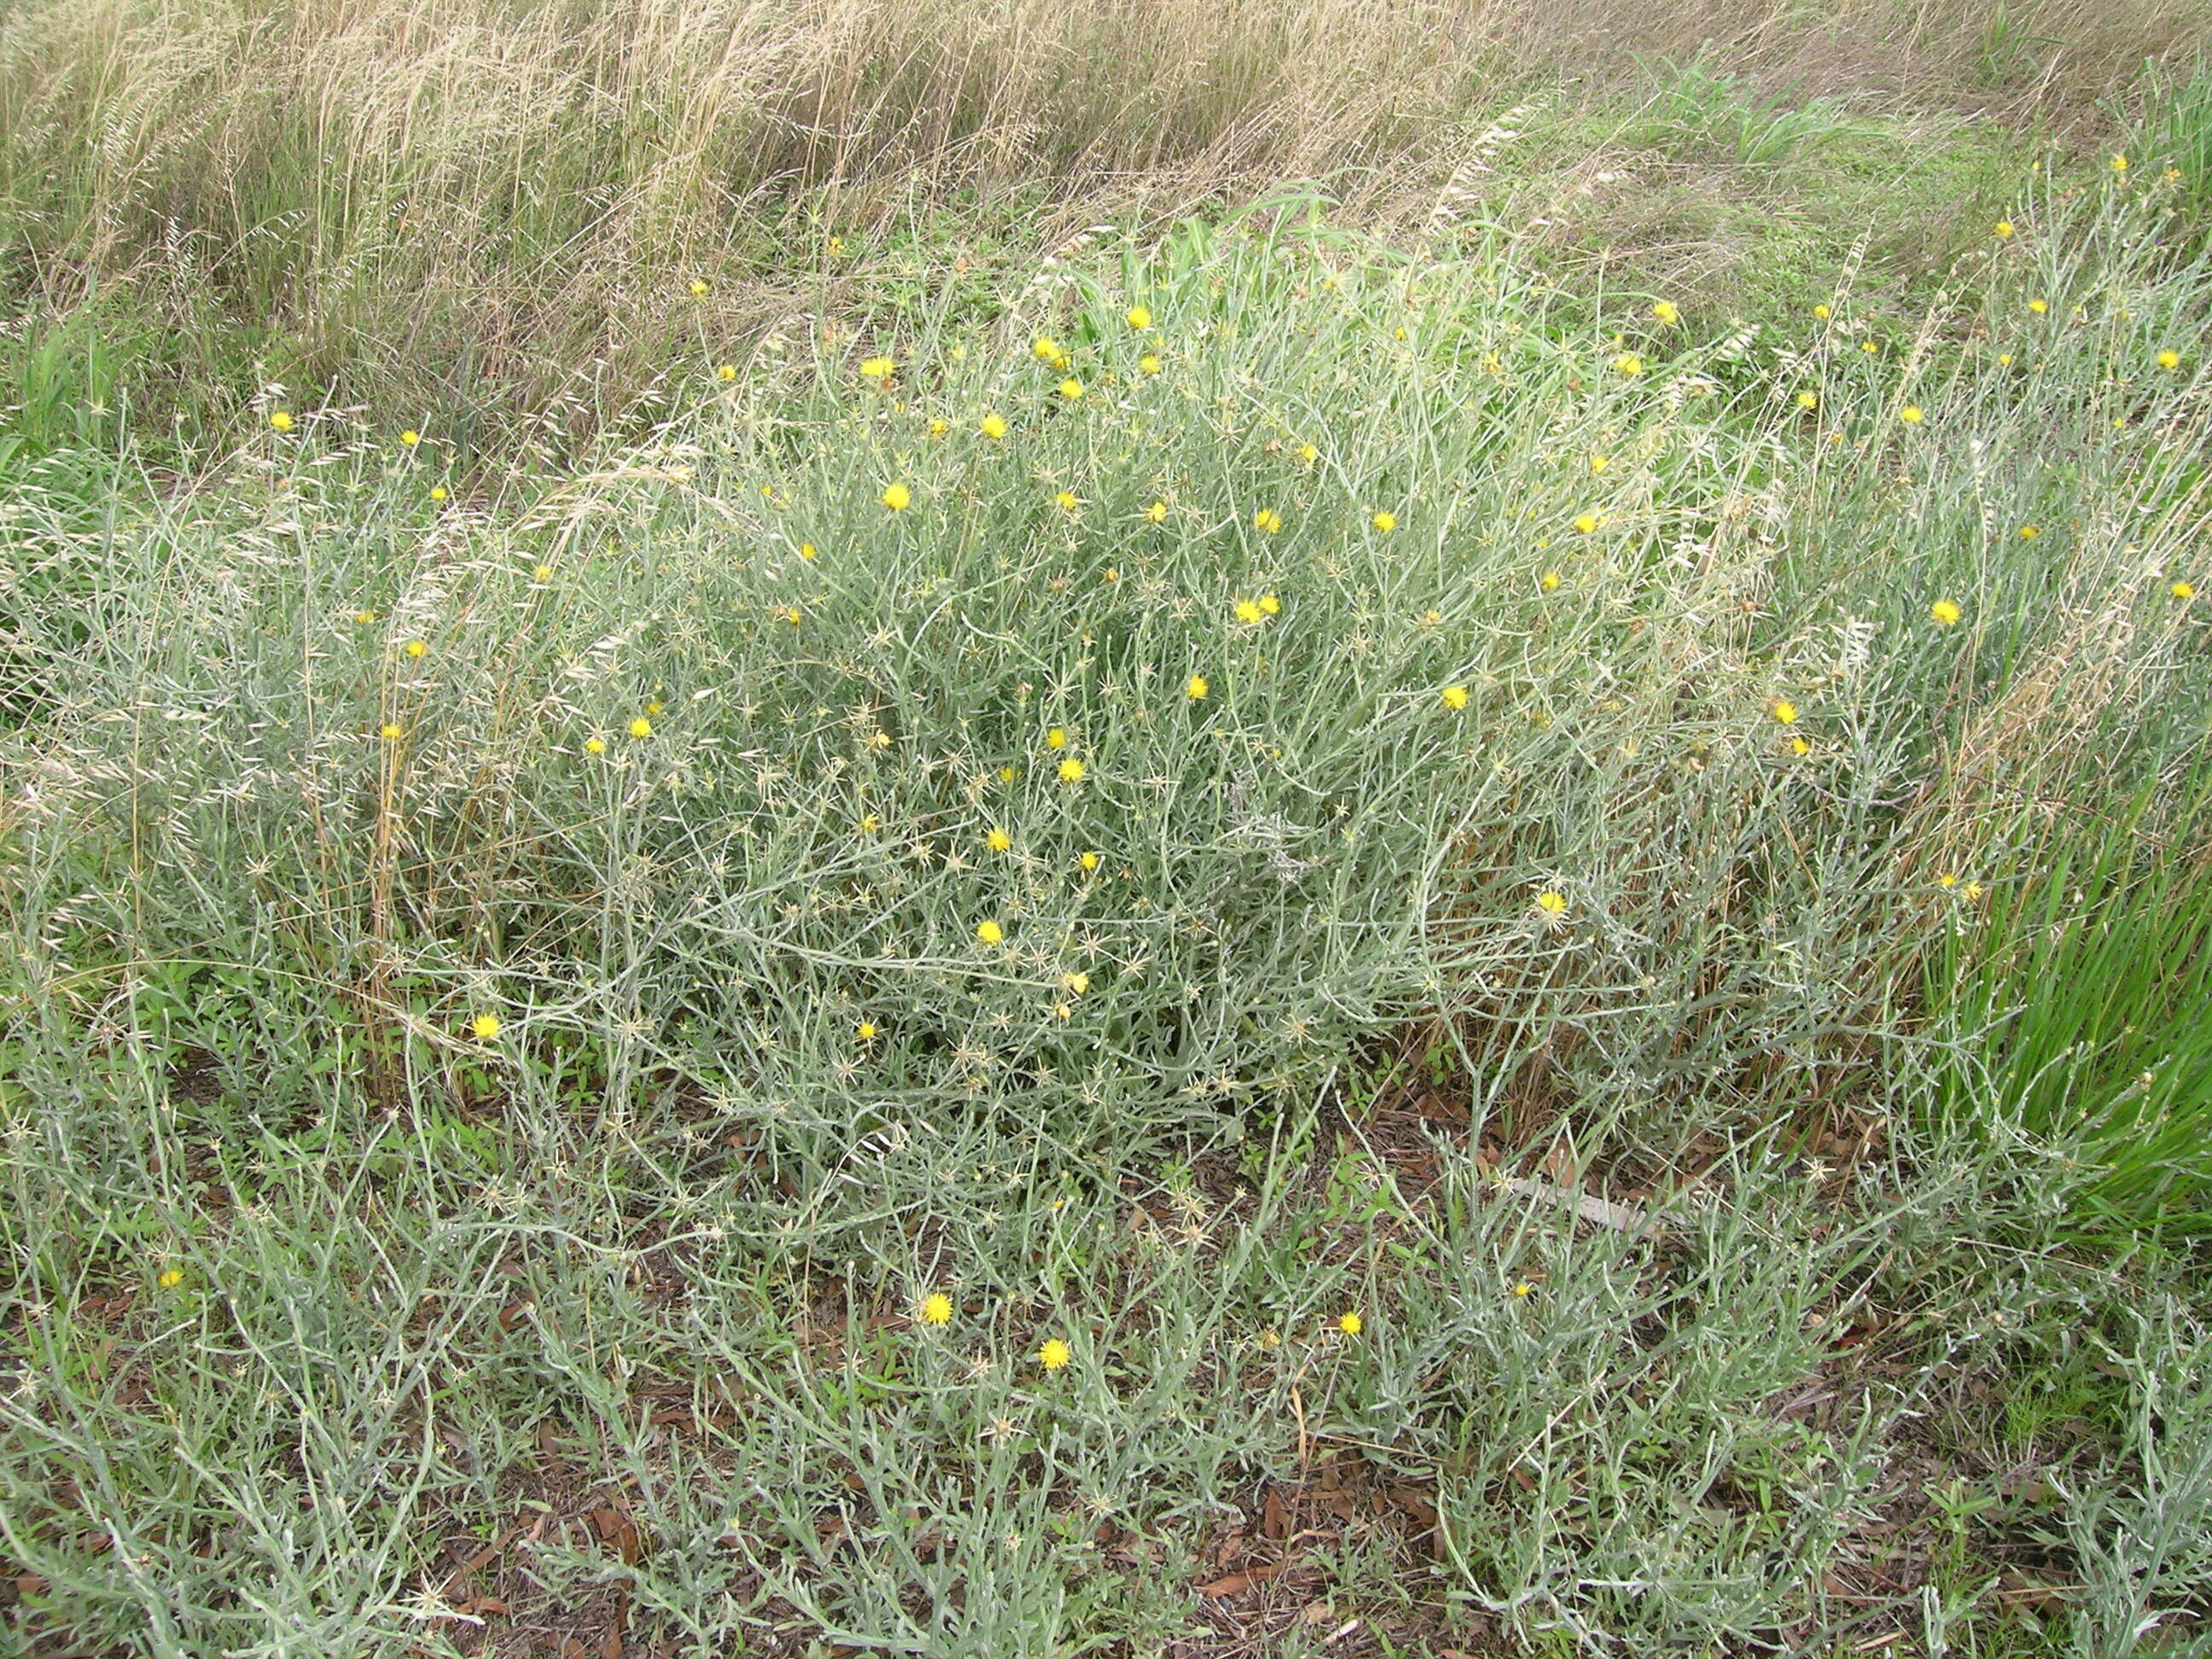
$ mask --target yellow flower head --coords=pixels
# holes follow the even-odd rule
[[[1564,895],[1555,890],[1547,890],[1539,894],[1534,902],[1536,908],[1550,918],[1557,919],[1564,915],[1568,907],[1568,902]]]
[[[1164,501],[1155,500],[1144,509],[1143,516],[1149,521],[1154,524],[1164,523],[1169,509]]]
[[[1930,606],[1930,617],[1939,626],[1948,627],[1954,625],[1961,620],[1963,611],[1957,603],[1947,598],[1938,599]]]
[[[987,845],[992,851],[1005,852],[1011,848],[1010,834],[1002,828],[994,827],[987,834],[986,840]]]
[[[650,736],[653,730],[650,720],[641,715],[631,721],[629,727],[629,734],[635,738],[643,739]]]
[[[403,648],[407,657],[418,660],[427,656],[428,647],[426,641],[417,639],[408,641]]]
[[[489,1041],[497,1036],[502,1028],[501,1020],[491,1012],[478,1013],[471,1021],[470,1028],[473,1035],[480,1040]]]
[[[1087,873],[1096,872],[1100,863],[1100,854],[1095,851],[1087,850],[1080,855],[1079,861],[1080,867]]]
[[[596,736],[586,738],[584,746],[587,753],[595,756],[604,754],[606,745],[605,740]]]
[[[363,609],[354,613],[353,620],[358,626],[369,626],[376,621],[376,614],[373,610]]]
[[[928,430],[932,437],[941,438],[950,431],[950,423],[943,416],[933,416],[928,423]]]
[[[380,736],[386,741],[396,741],[404,735],[403,729],[398,723],[386,722],[380,727]]]
[[[1047,1372],[1055,1372],[1066,1367],[1072,1360],[1072,1351],[1063,1340],[1054,1337],[1043,1343],[1039,1351],[1037,1361]]]
[[[1395,531],[1397,522],[1396,516],[1387,509],[1376,511],[1370,518],[1370,523],[1376,531],[1386,534]]]
[[[430,500],[436,502],[442,502],[448,498],[448,490],[441,484],[433,486],[428,493]]]
[[[2195,590],[2192,584],[2186,580],[2174,581],[2168,589],[2169,596],[2177,602],[2186,602],[2194,598]]]
[[[1142,374],[1148,375],[1156,375],[1162,371],[1163,365],[1159,357],[1155,355],[1147,354],[1139,358],[1139,367]]]
[[[949,1297],[941,1292],[932,1292],[923,1302],[921,1310],[921,1316],[924,1323],[933,1326],[945,1326],[952,1318],[953,1308]]]
[[[1540,580],[1540,586],[1543,591],[1548,592],[1556,591],[1561,584],[1560,573],[1555,569],[1549,569],[1544,572]]]
[[[1258,601],[1259,607],[1263,614],[1269,616],[1279,614],[1281,609],[1281,602],[1275,595],[1269,593],[1261,595]]]
[[[1601,475],[1607,470],[1610,465],[1609,458],[1602,454],[1594,454],[1589,458],[1589,469],[1592,475]]]
[[[1279,532],[1284,522],[1279,514],[1273,507],[1261,507],[1256,511],[1254,520],[1255,526],[1264,533],[1272,535]]]
[[[295,423],[294,417],[288,410],[277,410],[270,416],[270,423],[272,428],[280,433],[288,432],[293,429]]]
[[[1361,1315],[1356,1310],[1347,1310],[1340,1316],[1336,1322],[1337,1329],[1346,1336],[1358,1336],[1364,1328],[1364,1321]]]
[[[902,483],[894,482],[884,489],[880,498],[884,507],[892,512],[903,512],[912,505],[912,495],[909,488]]]
[[[1445,686],[1441,692],[1442,701],[1446,708],[1455,711],[1464,709],[1468,704],[1470,695],[1468,687],[1455,684]]]
[[[1779,723],[1785,726],[1795,724],[1798,718],[1798,710],[1795,703],[1786,699],[1778,699],[1771,706],[1774,719]]]
[[[799,554],[802,560],[811,562],[818,557],[818,550],[815,545],[810,542],[802,542],[799,549]]]
[[[726,383],[733,382],[737,377],[737,370],[733,364],[726,363],[720,366],[716,372],[720,380]]]
[[[1067,741],[1067,735],[1064,728],[1055,726],[1048,729],[1045,736],[1045,744],[1048,749],[1057,750],[1065,748]]]
[[[1815,304],[1812,310],[1812,314],[1815,319],[1826,321],[1831,318],[1832,313],[1830,307],[1824,303]]]
[[[1586,513],[1577,517],[1573,523],[1573,528],[1581,534],[1588,535],[1595,533],[1600,527],[1602,521],[1601,515],[1594,513]]]
[[[1079,399],[1085,395],[1085,389],[1080,380],[1070,376],[1060,382],[1057,389],[1059,394],[1062,398],[1072,401]]]
[[[855,1032],[856,1037],[863,1042],[871,1041],[878,1036],[878,1029],[872,1021],[862,1021],[857,1025]]]
[[[1920,424],[1924,418],[1924,413],[1917,405],[1907,404],[1900,411],[1900,418],[1908,424]]]
[[[1792,738],[1790,746],[1794,755],[1802,757],[1809,753],[1811,746],[1807,739],[1800,736]]]
[[[2179,368],[2181,362],[2180,354],[2174,349],[2161,349],[2157,355],[2156,361],[2160,369],[2172,370]]]
[[[173,1267],[163,1270],[158,1276],[157,1282],[162,1289],[174,1289],[182,1284],[184,1274],[180,1269]]]
[[[539,584],[544,584],[551,581],[555,574],[552,567],[548,564],[539,563],[533,568],[532,580]]]
[[[1819,402],[1818,394],[1809,390],[1800,392],[1796,397],[1796,402],[1800,407],[1809,411],[1817,409]]]
[[[1132,329],[1141,331],[1149,329],[1152,325],[1152,316],[1148,309],[1140,304],[1130,307],[1126,314],[1126,319]]]
[[[421,434],[417,430],[409,429],[400,433],[398,441],[404,447],[412,448],[421,442]]]
[[[1085,775],[1085,763],[1079,758],[1071,757],[1060,761],[1057,769],[1059,778],[1064,782],[1073,783],[1080,781]]]
[[[2039,297],[2030,299],[2029,308],[2032,313],[2038,315],[2046,314],[2049,309],[2048,301]]]
[[[998,775],[1002,782],[1012,783],[1017,775],[1015,768],[1011,765],[1001,766]]]
[[[986,438],[994,441],[1000,441],[1006,437],[1008,428],[1006,422],[996,413],[990,413],[983,416],[980,425],[980,430]]]
[[[996,921],[988,920],[979,924],[975,931],[977,939],[984,944],[994,945],[1002,943],[1005,936],[1002,927]]]
[[[1679,311],[1672,302],[1662,300],[1652,306],[1651,314],[1661,325],[1672,325],[1679,320]]]
[[[1079,508],[1081,501],[1072,491],[1061,490],[1054,496],[1055,503],[1063,512],[1074,513]]]
[[[1996,222],[1994,228],[1995,234],[2001,240],[2011,238],[2014,233],[2014,227],[2009,220],[2001,219]]]
[[[2128,170],[2129,160],[2124,153],[2117,153],[2112,156],[2110,163],[2112,171],[2117,173],[2123,173]]]
[[[1062,987],[1071,994],[1080,995],[1087,992],[1090,981],[1087,973],[1078,970],[1064,974],[1062,977]]]
[[[1240,599],[1235,603],[1234,613],[1237,621],[1248,624],[1257,624],[1262,621],[1263,614],[1256,602],[1249,599]]]
[[[690,292],[695,297],[702,296],[708,292],[708,285],[704,280],[695,278],[689,284]]]
[[[1644,370],[1644,360],[1637,354],[1630,352],[1621,354],[1614,359],[1613,365],[1616,370],[1626,376],[1639,376]]]
[[[2020,540],[2026,541],[2032,541],[2038,538],[2040,533],[2039,526],[2033,524],[2025,524],[2021,526],[2017,533]]]
[[[1050,337],[1040,336],[1034,341],[1031,348],[1033,355],[1042,362],[1056,365],[1065,361],[1065,353],[1058,342]]]
[[[1187,696],[1193,701],[1199,701],[1206,698],[1210,690],[1209,683],[1201,676],[1194,674],[1188,678],[1184,689]]]
[[[890,356],[878,356],[863,360],[859,367],[859,372],[865,378],[879,381],[886,380],[893,375],[896,367],[894,361]]]

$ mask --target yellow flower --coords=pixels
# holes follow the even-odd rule
[[[2117,153],[2112,156],[2110,163],[2112,171],[2117,173],[2124,173],[2129,167],[2129,160],[2124,153]]]
[[[1817,410],[1819,401],[1818,395],[1814,392],[1808,390],[1798,392],[1796,401],[1800,407],[1808,410]]]
[[[1812,309],[1812,314],[1817,320],[1827,320],[1832,315],[1831,308],[1824,302],[1814,306]]]
[[[605,742],[596,735],[586,739],[584,746],[587,753],[595,756],[605,753]]]
[[[811,542],[802,542],[799,550],[799,556],[803,561],[811,561],[818,556],[818,550]]]
[[[1061,761],[1057,769],[1060,779],[1064,782],[1072,783],[1079,781],[1085,775],[1085,763],[1079,758],[1071,757]]]
[[[363,609],[354,613],[353,619],[356,625],[366,626],[373,624],[376,619],[376,613],[371,610]]]
[[[1801,757],[1809,753],[1811,745],[1808,741],[1801,736],[1791,739],[1791,748],[1794,754]]]
[[[1257,624],[1262,621],[1262,613],[1257,603],[1249,599],[1239,599],[1234,606],[1234,613],[1237,621],[1248,624]]]
[[[388,741],[398,740],[404,734],[402,727],[396,723],[386,722],[380,727],[380,736]]]
[[[1443,688],[1441,694],[1443,702],[1449,708],[1455,711],[1464,709],[1468,704],[1470,694],[1467,686],[1455,684]]]
[[[1996,360],[2000,367],[2010,368],[2014,361],[2013,355],[2008,352],[1999,353]],[[1835,434],[1836,439],[1839,441],[1840,434]]]
[[[800,607],[793,604],[779,607],[775,613],[779,618],[795,627],[803,624],[804,612]]]
[[[161,1289],[174,1289],[183,1282],[184,1274],[180,1269],[172,1267],[163,1270],[158,1276],[157,1282]]]
[[[1072,1351],[1063,1340],[1054,1338],[1044,1342],[1039,1351],[1038,1360],[1042,1368],[1048,1372],[1055,1372],[1066,1367],[1072,1360]]]
[[[1284,522],[1279,513],[1272,507],[1261,507],[1256,511],[1254,520],[1255,526],[1264,533],[1272,535],[1279,532]]]
[[[1056,505],[1064,512],[1075,513],[1081,505],[1079,499],[1071,491],[1060,490],[1054,497]]]
[[[1164,522],[1169,510],[1164,501],[1156,500],[1144,509],[1143,515],[1148,521],[1156,524]]]
[[[1955,874],[1945,873],[1938,876],[1938,885],[1948,889],[1956,885],[1958,878]]]
[[[1272,616],[1278,614],[1281,609],[1281,603],[1275,595],[1270,593],[1262,595],[1258,601],[1259,607],[1264,615]]]
[[[501,1020],[491,1012],[478,1013],[471,1021],[470,1028],[473,1035],[480,1040],[489,1041],[497,1036],[502,1028]]]
[[[1338,1330],[1346,1336],[1358,1336],[1364,1328],[1364,1322],[1361,1315],[1356,1310],[1347,1310],[1340,1316],[1336,1322]]]
[[[1872,339],[1862,341],[1860,349],[1864,353],[1871,355],[1878,353],[1880,349],[1879,343]]]
[[[1651,314],[1661,325],[1672,325],[1679,320],[1679,311],[1672,302],[1662,300],[1652,306]]]
[[[875,834],[880,827],[879,820],[875,814],[865,814],[860,821],[859,827],[861,832],[866,834]]]
[[[1209,683],[1201,676],[1194,674],[1188,678],[1184,687],[1186,695],[1191,701],[1200,701],[1206,697],[1210,690]]]
[[[1000,769],[999,777],[1002,782],[1012,783],[1016,776],[1016,769],[1011,765],[1005,765]]]
[[[726,363],[720,366],[716,371],[719,378],[726,383],[733,382],[737,376],[737,371],[733,364]]]
[[[2195,590],[2192,584],[2185,580],[2173,582],[2167,590],[2171,598],[2179,602],[2186,602],[2194,598]]]
[[[895,372],[895,362],[890,356],[879,356],[863,360],[859,367],[859,373],[865,378],[878,380],[887,380]]]
[[[1955,625],[1961,618],[1963,614],[1960,605],[1948,599],[1940,599],[1930,606],[1930,616],[1937,624],[1946,627]]]
[[[1002,828],[994,827],[987,834],[986,840],[988,847],[993,851],[1000,852],[1007,851],[1011,846],[1010,834]]]
[[[1140,372],[1147,375],[1155,375],[1161,372],[1163,365],[1160,358],[1154,355],[1147,354],[1140,358],[1139,365]]]
[[[912,496],[909,488],[902,483],[895,482],[885,488],[880,498],[884,507],[892,512],[902,512],[911,507]]]
[[[708,285],[704,280],[695,278],[689,284],[690,292],[695,297],[702,296],[708,292]]]
[[[1308,467],[1314,465],[1318,458],[1319,452],[1316,446],[1309,442],[1300,445],[1296,453],[1302,465]]]
[[[2161,369],[2172,370],[2179,368],[2181,361],[2180,355],[2176,349],[2168,349],[2160,350],[2157,355],[2156,362]]]
[[[1540,585],[1542,590],[1547,592],[1556,591],[1560,585],[1561,580],[1560,573],[1555,569],[1549,569],[1545,572],[1540,580]]]
[[[555,574],[552,567],[547,564],[541,563],[533,567],[532,578],[533,581],[539,584],[544,584],[551,581]]]
[[[1593,534],[1599,529],[1601,523],[1601,516],[1594,513],[1586,513],[1577,517],[1573,523],[1573,528],[1578,532],[1585,535]]]
[[[2021,525],[2017,533],[2020,540],[2026,541],[2032,541],[2039,538],[2040,532],[2039,527],[2033,524]]]
[[[645,706],[645,713],[649,716],[658,718],[663,712],[663,704],[657,699],[648,701]]]
[[[1923,411],[1917,405],[1908,404],[1900,410],[1900,419],[1910,424],[1920,424],[1924,418]]]
[[[980,430],[986,438],[994,441],[1000,441],[1006,437],[1008,430],[1007,422],[1000,416],[994,412],[983,416],[980,424]]]
[[[952,1316],[953,1308],[949,1297],[941,1292],[933,1292],[923,1302],[921,1311],[921,1319],[927,1325],[941,1326],[947,1324]]]
[[[1963,890],[1963,896],[1969,902],[1978,900],[1985,890],[1978,882],[1969,882]]]
[[[1057,389],[1059,396],[1070,401],[1080,399],[1084,395],[1085,389],[1080,381],[1070,376],[1060,382]]]
[[[1526,1299],[1534,1294],[1534,1286],[1528,1281],[1524,1279],[1517,1282],[1511,1287],[1510,1294],[1517,1299]]]
[[[1004,933],[1001,927],[996,921],[988,920],[977,925],[975,932],[979,940],[987,945],[998,945],[1004,940]]]
[[[1568,907],[1568,902],[1564,895],[1555,890],[1547,890],[1538,895],[1534,902],[1536,907],[1547,916],[1555,919],[1563,916]]]
[[[1628,376],[1640,375],[1644,371],[1644,366],[1643,359],[1636,353],[1622,353],[1614,359],[1613,366],[1620,373]]]
[[[1062,987],[1072,994],[1080,995],[1087,992],[1090,981],[1087,973],[1078,970],[1069,972],[1062,975]]]
[[[2040,315],[2047,313],[2049,307],[2048,301],[2037,296],[2029,301],[2029,308],[2032,313]]]
[[[1049,337],[1040,336],[1034,341],[1031,349],[1034,356],[1042,362],[1056,365],[1065,361],[1065,354],[1057,341]]]
[[[629,723],[629,734],[635,738],[643,739],[650,736],[653,729],[650,721],[643,716],[635,718]]]
[[[1994,228],[1995,234],[1999,239],[2009,239],[2014,234],[2014,227],[2009,220],[2001,219],[1996,222]]]
[[[856,1038],[864,1042],[873,1040],[878,1035],[878,1028],[871,1021],[862,1021],[856,1026]]]
[[[1771,705],[1771,712],[1775,720],[1779,723],[1785,726],[1794,724],[1798,717],[1798,711],[1795,703],[1786,699],[1778,699]]]
[[[418,639],[408,641],[403,648],[406,655],[410,659],[420,659],[427,656],[428,647],[425,641]]]
[[[949,422],[940,416],[934,416],[928,422],[928,429],[931,436],[940,438],[945,435],[950,430]]]
[[[1388,510],[1378,510],[1370,517],[1370,523],[1376,531],[1386,534],[1395,531],[1397,522],[1395,515]]]
[[[1126,319],[1130,327],[1135,330],[1142,331],[1151,328],[1152,319],[1149,310],[1142,305],[1137,305],[1130,307],[1126,314]]]
[[[1609,458],[1602,454],[1595,454],[1590,457],[1588,468],[1593,475],[1600,475],[1605,472],[1609,465]]]
[[[434,502],[442,502],[448,498],[448,491],[442,484],[433,486],[428,493],[429,498]]]
[[[1045,744],[1048,749],[1056,750],[1065,748],[1067,739],[1064,728],[1055,726],[1048,730],[1045,738]]]
[[[411,448],[418,445],[421,440],[421,433],[413,429],[407,429],[400,433],[398,441],[404,447]]]
[[[293,429],[295,423],[294,418],[289,411],[279,410],[273,412],[270,417],[270,423],[273,429],[280,433],[288,432]]]
[[[1079,856],[1079,863],[1083,871],[1088,873],[1096,872],[1100,864],[1100,855],[1097,852],[1087,850]]]

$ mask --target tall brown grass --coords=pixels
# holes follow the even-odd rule
[[[214,343],[248,323],[260,373],[306,379],[334,393],[453,407],[488,398],[531,407],[587,381],[627,397],[683,345],[720,351],[787,301],[795,271],[834,276],[827,238],[955,185],[1028,185],[1040,207],[1181,202],[1262,179],[1335,174],[1352,197],[1385,207],[1431,193],[1487,111],[1538,76],[1627,86],[1632,64],[1705,51],[1770,80],[2045,114],[2080,109],[2177,40],[2203,39],[2212,0],[2045,0],[2011,5],[1947,0],[1711,0],[1664,8],[1620,0],[20,0],[0,29],[0,195],[14,289],[52,307],[106,283],[183,337]]]

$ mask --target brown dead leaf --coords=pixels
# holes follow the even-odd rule
[[[1197,1594],[1203,1598],[1216,1599],[1239,1595],[1255,1584],[1264,1583],[1285,1571],[1286,1564],[1259,1565],[1226,1576],[1199,1588]]]

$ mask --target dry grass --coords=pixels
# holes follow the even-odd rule
[[[1698,54],[1775,87],[2000,111],[2026,120],[2081,113],[2172,42],[2204,37],[2208,0],[2053,0],[2011,7],[1891,0],[1726,0],[1657,9],[1619,0],[1482,0],[1382,6],[1351,0],[1226,0],[1205,7],[1018,0],[969,7],[872,0],[27,0],[0,31],[0,282],[51,309],[116,285],[161,327],[212,344],[239,320],[258,327],[258,371],[345,396],[443,407],[539,408],[584,385],[623,403],[687,345],[727,348],[842,270],[829,237],[853,234],[951,186],[1021,184],[1090,220],[1107,204],[1171,206],[1261,179],[1331,175],[1366,207],[1422,210],[1492,113],[1535,82],[1571,76],[1600,98],[1641,86],[1634,64]],[[702,273],[715,284],[703,307],[685,289]]]

